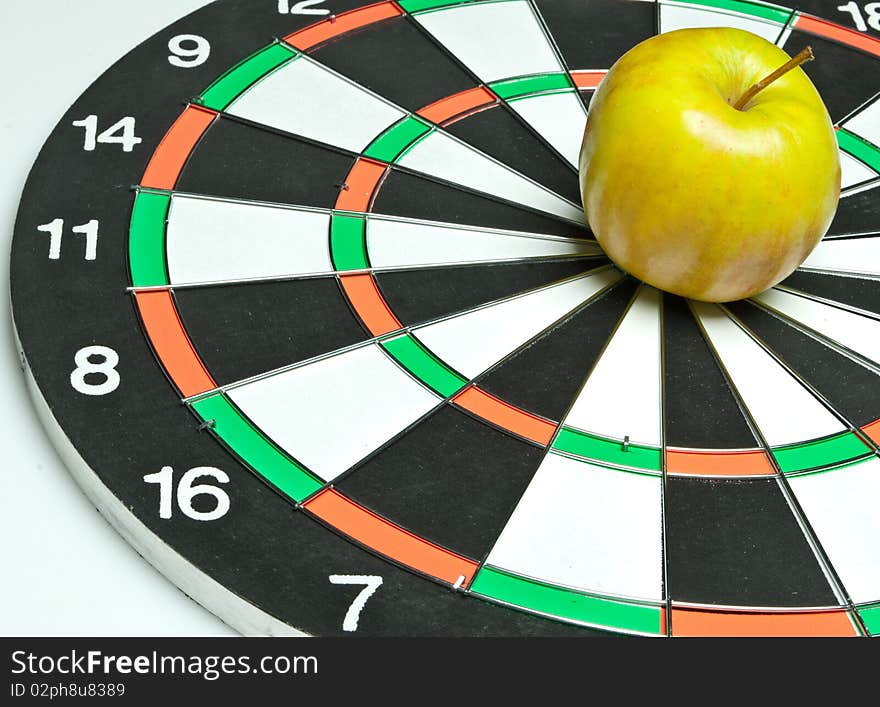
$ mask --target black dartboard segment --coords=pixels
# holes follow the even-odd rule
[[[222,385],[319,356],[330,350],[341,349],[364,341],[369,335],[360,325],[349,307],[335,278],[321,278],[198,288],[183,288],[175,291],[175,302],[182,321],[193,340],[199,342],[198,354],[215,380]]]
[[[665,386],[666,444],[671,447],[696,448],[716,447],[735,449],[755,448],[759,446],[724,374],[693,317],[685,299],[666,295],[664,308]]]
[[[221,0],[177,22],[128,54],[74,104],[50,136],[28,180],[17,221],[10,269],[15,326],[46,424],[79,482],[158,565],[177,558],[171,580],[214,579],[202,600],[240,630],[338,635],[854,635],[880,634],[880,571],[876,563],[880,420],[880,270],[876,267],[880,180],[880,86],[870,82],[880,63],[880,43],[869,6],[814,2],[807,13],[747,0],[690,1],[403,0],[369,3],[326,0],[300,15],[298,5]],[[576,164],[590,97],[606,71],[627,49],[657,32],[715,24],[745,27],[792,52],[808,41],[822,58],[809,69],[837,124],[844,177],[840,209],[828,236],[791,279],[747,303],[708,305],[662,295],[611,266],[589,233],[580,207]],[[182,35],[196,36],[194,53],[169,50]]]
[[[175,187],[182,192],[256,201],[299,204],[307,206],[330,208],[335,204],[339,192],[340,176],[348,173],[354,163],[354,157],[342,152],[301,140],[292,139],[277,132],[222,117],[208,128],[201,138],[199,149],[193,152]]]
[[[690,479],[677,477],[671,479],[667,488],[669,572],[670,593],[677,601],[697,603],[714,603],[722,596],[724,603],[733,606],[787,606],[793,603],[820,606],[835,603],[834,595],[776,480],[726,480]]]

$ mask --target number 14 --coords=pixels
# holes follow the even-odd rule
[[[875,30],[880,31],[880,2],[873,2],[864,5],[864,16],[860,7],[854,0],[844,5],[836,7],[838,11],[851,13],[857,30],[864,32],[870,27]]]

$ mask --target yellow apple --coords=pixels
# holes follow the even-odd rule
[[[790,60],[784,51],[752,33],[732,28],[682,29],[650,38],[631,49],[611,67],[592,100],[580,155],[580,185],[586,217],[599,243],[616,264],[639,279],[666,291],[705,301],[730,301],[753,295],[779,282],[799,266],[826,232],[835,213],[840,191],[840,161],[832,122],[818,92],[801,68],[795,67],[756,93],[739,109],[735,106],[748,90]]]

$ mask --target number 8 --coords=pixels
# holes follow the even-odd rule
[[[173,53],[168,58],[169,63],[173,66],[181,68],[193,68],[202,65],[208,60],[211,50],[209,41],[201,36],[189,34],[182,34],[171,39],[168,44],[168,50]],[[184,43],[196,45],[194,47],[184,48]]]
[[[102,346],[90,346],[79,350],[73,358],[78,367],[70,374],[70,381],[73,388],[84,395],[99,396],[109,394],[118,388],[121,380],[120,375],[115,369],[120,360],[118,355],[113,349]],[[100,383],[90,383],[86,381],[86,375],[102,375],[106,379]],[[102,358],[100,362],[94,363],[89,359],[94,358]]]

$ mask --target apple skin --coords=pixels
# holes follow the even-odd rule
[[[731,28],[682,29],[653,37],[632,48],[613,65],[599,86],[591,104],[580,155],[580,186],[586,217],[600,245],[620,268],[658,288],[693,299],[714,302],[732,301],[760,293],[786,277],[802,263],[829,228],[839,200],[841,173],[838,146],[826,107],[806,74],[798,66],[762,90],[741,111],[732,107],[747,90],[790,59],[780,48],[749,32]]]

